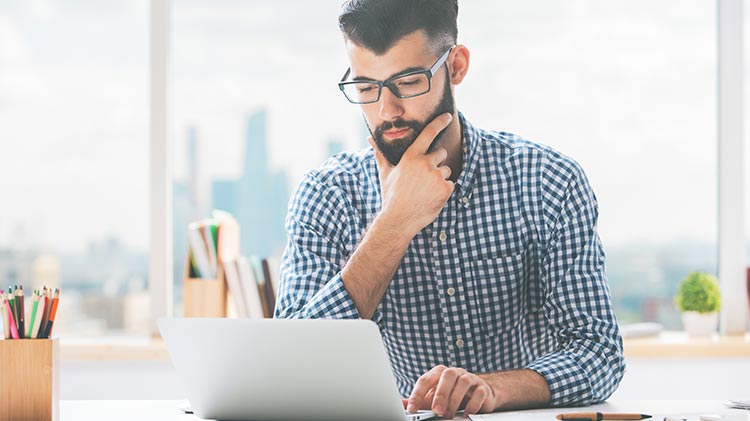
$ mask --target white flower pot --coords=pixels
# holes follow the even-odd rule
[[[682,321],[685,329],[689,336],[707,336],[717,332],[719,312],[705,313],[701,313],[692,311],[682,312]]]

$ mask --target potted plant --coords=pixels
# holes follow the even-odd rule
[[[703,272],[692,272],[682,281],[675,300],[677,307],[682,314],[683,325],[689,336],[706,336],[715,332],[718,324],[718,313],[721,304],[718,283],[715,277]]]

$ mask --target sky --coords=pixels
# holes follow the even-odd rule
[[[711,1],[623,0],[542,0],[516,1],[464,0],[459,5],[459,41],[471,50],[470,72],[456,91],[457,105],[476,126],[511,132],[551,146],[582,163],[600,204],[599,232],[606,246],[638,242],[715,241],[717,231],[716,122],[716,11]],[[53,250],[83,249],[88,243],[111,233],[133,248],[147,248],[148,234],[148,1],[80,0],[75,2],[3,0],[0,4],[0,181],[0,196],[6,204],[0,212],[0,248],[20,245]],[[204,195],[210,179],[239,175],[246,116],[264,106],[269,112],[269,156],[271,168],[287,171],[293,184],[325,159],[325,141],[342,137],[349,149],[362,145],[360,112],[342,97],[335,85],[348,64],[336,20],[341,0],[287,1],[282,11],[274,1],[174,0],[172,26],[172,131],[175,177],[185,177],[185,134],[189,125],[198,127]]]

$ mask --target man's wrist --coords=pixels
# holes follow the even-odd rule
[[[417,233],[410,229],[405,222],[391,213],[383,210],[375,218],[370,229],[374,228],[387,237],[398,247],[407,248]]]
[[[550,396],[549,388],[545,378],[534,370],[528,369],[505,371],[479,374],[488,384],[494,393],[495,399],[495,410],[506,409],[517,409],[537,407],[548,405]]]

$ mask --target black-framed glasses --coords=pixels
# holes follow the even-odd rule
[[[431,80],[434,75],[441,67],[455,46],[453,45],[428,69],[410,71],[400,75],[396,75],[384,81],[368,80],[346,81],[352,71],[349,67],[338,84],[339,88],[350,102],[356,104],[367,104],[379,101],[383,87],[387,87],[397,98],[409,98],[425,94],[431,90]]]

